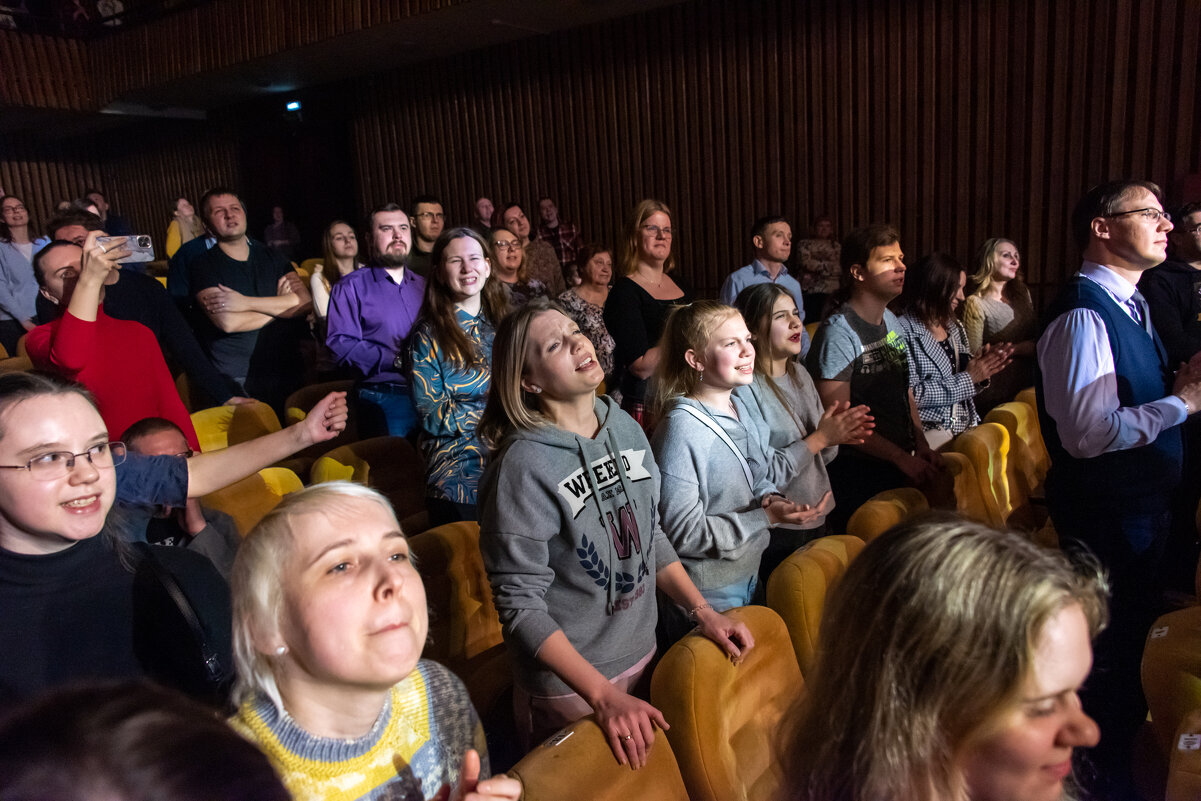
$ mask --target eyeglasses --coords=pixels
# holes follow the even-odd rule
[[[1142,208],[1132,210],[1101,215],[1106,218],[1113,218],[1136,214],[1141,214],[1144,220],[1151,223],[1158,224],[1160,217],[1169,222],[1171,221],[1171,216],[1168,212],[1152,208]]]
[[[653,236],[657,238],[661,235],[666,238],[671,238],[673,232],[670,227],[662,227],[651,224],[646,224],[641,226],[642,229]]]
[[[494,243],[494,246],[499,250],[509,250],[520,249],[521,245],[518,240],[507,241],[499,240]]]
[[[16,204],[3,207],[3,211],[25,211],[27,210],[25,206],[21,204]]]
[[[441,221],[445,219],[445,215],[442,211],[437,213],[431,212],[425,212],[413,215],[418,219],[425,220],[436,220]]]
[[[1186,234],[1195,236],[1201,233],[1201,223],[1197,223],[1189,226],[1180,228],[1181,231]]]
[[[77,457],[85,457],[90,464],[97,468],[110,469],[125,462],[127,452],[125,444],[121,442],[98,443],[82,453],[60,452],[53,452],[42,454],[31,459],[25,465],[0,465],[0,469],[13,469],[28,470],[33,479],[45,481],[58,479],[67,476],[74,469]]]

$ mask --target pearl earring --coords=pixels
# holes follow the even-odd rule
[[[542,388],[538,386],[533,386],[532,388],[531,386],[531,391],[536,394],[540,394],[542,392]]]
[[[288,649],[286,645],[279,645],[275,650],[275,656],[282,657],[288,653]]]

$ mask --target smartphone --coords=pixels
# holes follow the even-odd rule
[[[119,263],[131,263],[150,262],[155,260],[152,238],[148,235],[132,235],[125,237],[98,237],[96,243],[109,250],[109,244],[122,239],[126,240],[115,247],[130,251],[129,255],[118,260]]]

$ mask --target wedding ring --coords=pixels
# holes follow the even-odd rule
[[[633,740],[632,735],[628,734],[627,734],[623,736],[623,740],[628,741]]]

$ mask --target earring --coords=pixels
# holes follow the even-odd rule
[[[278,657],[282,657],[288,653],[288,647],[285,645],[279,645],[275,650],[275,655]]]
[[[531,386],[531,391],[536,394],[540,394],[542,392],[542,388],[538,386]]]

